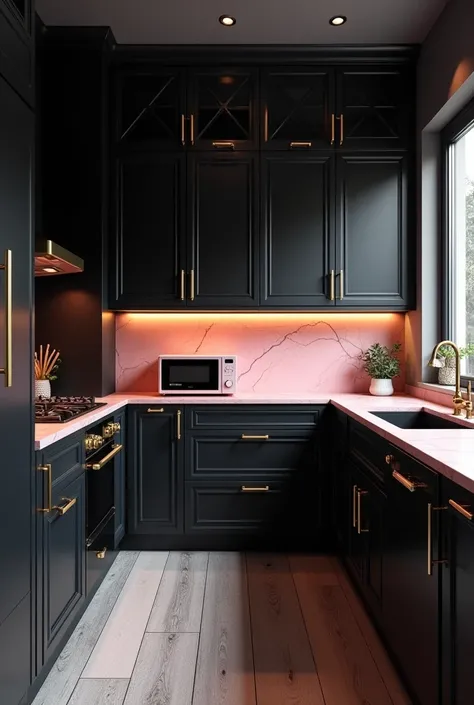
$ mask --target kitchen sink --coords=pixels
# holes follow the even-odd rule
[[[453,420],[439,417],[422,410],[418,411],[397,411],[375,412],[370,412],[371,414],[400,428],[407,429],[425,429],[429,430],[450,429],[465,429],[466,427],[458,424]]]

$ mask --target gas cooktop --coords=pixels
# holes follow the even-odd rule
[[[64,423],[99,407],[106,405],[106,402],[96,402],[94,397],[68,397],[54,396],[50,398],[45,398],[40,396],[35,399],[35,423]]]

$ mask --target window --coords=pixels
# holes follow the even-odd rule
[[[462,346],[474,342],[474,103],[472,103],[446,127],[443,133],[444,169],[444,226],[443,231],[444,293],[444,335]],[[462,360],[462,375],[474,378],[474,355]]]

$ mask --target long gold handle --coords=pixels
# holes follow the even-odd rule
[[[335,299],[335,274],[334,270],[331,270],[330,275],[330,301],[334,301]]]
[[[38,470],[42,472],[46,472],[48,475],[47,481],[48,483],[48,499],[47,504],[48,504],[47,508],[41,508],[37,510],[43,513],[47,513],[51,512],[52,508],[52,464],[46,464],[38,466]]]
[[[5,387],[12,387],[12,250],[6,249],[4,257],[4,264],[0,266],[0,270],[5,270],[5,367],[0,369],[0,374],[5,375]]]
[[[339,275],[339,287],[340,293],[339,300],[343,301],[344,295],[344,270],[341,269]]]
[[[451,499],[449,499],[448,504],[458,512],[464,517],[469,520],[473,520],[474,515],[466,509],[469,505],[461,505]]]
[[[183,146],[185,146],[185,116],[183,113],[181,116],[181,141]]]
[[[232,151],[235,147],[235,146],[234,142],[230,141],[214,141],[212,144],[213,147],[216,148],[232,149]]]
[[[185,300],[185,270],[183,269],[181,270],[180,279],[180,300],[183,301]]]
[[[268,108],[266,105],[264,115],[264,141],[268,143],[268,126],[269,122],[268,115]]]
[[[268,485],[266,486],[258,487],[254,487],[242,486],[241,489],[242,492],[268,492],[270,488]]]
[[[357,485],[353,485],[353,489],[352,506],[353,519],[352,523],[354,528],[357,528],[356,508],[357,488],[358,490]]]
[[[242,440],[269,440],[269,435],[250,435],[242,434],[241,437]]]
[[[410,480],[397,471],[393,469],[392,476],[396,480],[411,492],[414,492],[418,484]]]
[[[181,414],[182,414],[181,410],[177,410],[176,421],[177,425],[177,429],[176,433],[177,437],[177,440],[181,440]]]
[[[361,496],[368,494],[368,492],[360,489],[357,492],[357,526],[358,534],[364,533],[368,533],[370,529],[361,529],[362,522],[361,509]]]
[[[339,116],[340,124],[340,141],[339,143],[341,147],[343,145],[344,137],[344,116],[341,112],[340,118]]]
[[[64,497],[61,500],[66,502],[66,504],[61,506],[56,506],[52,507],[52,509],[57,511],[58,512],[60,516],[62,516],[68,512],[76,503],[77,502],[77,498],[72,498],[72,499]]]
[[[312,142],[308,141],[309,142],[304,142],[292,141],[294,142],[290,142],[290,148],[309,148],[312,146]]]
[[[105,559],[106,553],[107,553],[107,549],[105,546],[103,549],[96,552],[96,557],[99,559]]]
[[[191,114],[190,117],[190,139],[191,145],[194,145],[195,141],[194,134],[194,114]]]
[[[164,408],[148,408],[147,411],[147,413],[162,413],[164,412]]]
[[[194,269],[190,269],[190,300],[194,302],[195,294],[195,276]]]
[[[427,572],[428,576],[432,576],[432,566],[433,568],[432,554],[432,504],[428,502],[427,507]]]
[[[89,470],[99,471],[114,457],[122,450],[123,446],[122,443],[118,445],[114,446],[112,450],[97,463],[90,463],[86,464],[86,469]]]
[[[331,146],[334,145],[335,137],[335,115],[336,114],[332,113],[331,118],[331,140],[330,142]]]

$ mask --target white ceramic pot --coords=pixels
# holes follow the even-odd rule
[[[449,358],[442,358],[440,362],[444,361],[444,365],[438,369],[438,380],[439,384],[444,385],[454,386],[456,382],[456,361],[454,357]]]
[[[393,395],[394,391],[393,386],[392,379],[372,379],[369,389],[370,394],[377,396],[388,396]]]
[[[35,397],[38,398],[39,396],[50,399],[51,395],[51,384],[49,380],[35,380]]]

